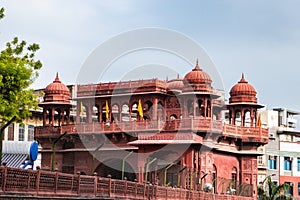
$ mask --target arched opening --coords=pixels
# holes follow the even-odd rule
[[[198,99],[197,104],[198,104],[198,108],[197,111],[199,112],[198,116],[200,116],[204,117],[204,107],[203,100],[202,99]]]
[[[230,187],[232,187],[229,189],[236,189],[237,183],[237,169],[238,168],[234,167],[232,169],[232,175],[231,178],[232,176],[231,180],[232,180]]]
[[[171,116],[170,114],[170,121],[172,121],[177,119],[177,115],[176,114],[172,114]]]
[[[188,117],[193,117],[194,115],[194,113],[193,100],[189,99],[187,102],[187,105]]]
[[[138,117],[138,102],[134,102],[131,107],[131,121],[137,121]]]
[[[54,112],[54,120],[53,125],[56,126],[60,126],[61,124],[61,109],[57,108],[56,108]]]
[[[160,100],[158,103],[157,114],[158,120],[163,121],[165,121],[165,110],[162,102]]]
[[[207,100],[206,114],[206,117],[211,117],[211,101],[209,100]]]
[[[103,163],[102,163],[96,168],[95,172],[97,172],[99,176],[104,177],[108,177],[106,176],[111,175],[111,178],[116,179],[122,179],[122,160],[120,159],[109,159],[111,160],[107,160]],[[128,181],[133,181],[136,179],[136,175],[133,169],[128,162],[125,161],[124,170],[124,177],[126,177]]]
[[[217,193],[217,169],[215,165],[213,165],[212,176],[212,183],[213,193]]]
[[[87,121],[88,111],[86,106],[82,103],[80,103],[80,123],[86,123]]]
[[[147,120],[151,120],[151,119],[153,115],[153,103],[149,100],[148,100],[144,103],[143,107],[144,113],[144,119]]]
[[[249,110],[245,110],[244,117],[244,126],[246,127],[250,127],[251,125],[251,118],[250,111]]]
[[[96,105],[95,104],[92,108],[92,122],[99,122],[100,120],[98,116],[99,116],[99,107]]]
[[[102,112],[102,122],[109,122],[110,120],[110,106],[105,104],[107,104],[106,102],[102,104],[102,110],[101,108]]]
[[[51,118],[50,113],[51,115],[51,109],[47,109],[46,112],[46,124],[48,121],[48,125],[52,124],[51,123]]]
[[[126,122],[130,121],[129,108],[128,104],[123,104],[122,106],[121,115],[122,119],[120,119],[124,122]]]
[[[240,110],[236,110],[235,115],[234,125],[241,126],[242,117],[241,116],[241,111]]]
[[[112,120],[110,121],[120,121],[119,116],[119,106],[116,104],[115,103],[112,107],[112,118],[111,116]]]

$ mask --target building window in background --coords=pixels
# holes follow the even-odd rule
[[[13,141],[14,139],[14,124],[10,124],[7,128],[8,128],[8,139],[9,141]]]
[[[277,156],[271,155],[269,155],[268,164],[268,168],[271,169],[277,169]]]
[[[34,139],[34,125],[28,125],[28,141],[33,141]]]
[[[25,125],[24,124],[20,124],[19,127],[19,141],[24,141],[25,137],[24,139],[25,131]]]
[[[291,171],[292,162],[292,158],[290,157],[284,157],[284,170]]]

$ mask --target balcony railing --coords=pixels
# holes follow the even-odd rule
[[[68,125],[64,125],[60,127],[53,126],[37,127],[35,131],[36,136],[54,136],[66,132],[70,134],[78,133],[83,134],[97,133],[100,134],[128,132],[153,132],[170,131],[181,132],[190,131],[199,132],[218,133],[223,136],[228,137],[239,138],[251,142],[258,142],[263,139],[264,141],[268,139],[268,130],[261,127],[243,127],[232,125],[226,124],[221,121],[217,120],[213,120],[205,118],[188,118],[186,119],[177,120],[169,121],[145,121],[137,122],[139,121],[123,122],[113,122],[109,124],[101,123],[85,123]]]
[[[19,196],[30,195],[33,197],[58,197],[63,198],[74,197],[89,198],[122,199],[168,199],[179,200],[188,199],[231,200],[254,200],[254,197],[240,196],[236,195],[216,194],[201,191],[167,187],[136,182],[132,182],[125,180],[116,180],[114,179],[95,176],[77,175],[39,170],[28,170],[12,168],[1,166],[0,169],[0,198],[12,197],[12,195]]]

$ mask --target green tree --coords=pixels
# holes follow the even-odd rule
[[[289,185],[284,183],[284,184],[277,185],[272,181],[270,176],[269,176],[262,182],[264,183],[260,186],[258,186],[258,199],[261,200],[292,200],[293,198],[291,195],[287,194],[281,194],[285,191],[286,191],[290,189],[290,187]],[[264,188],[264,184],[266,180],[267,182],[266,189]]]
[[[42,66],[41,62],[35,59],[35,52],[39,49],[39,45],[35,44],[27,45],[25,41],[19,41],[16,36],[11,42],[7,42],[6,47],[0,54],[0,119],[1,123],[0,136],[0,162],[2,159],[2,135],[5,128],[15,121],[20,122],[31,115],[30,109],[37,108],[38,106],[37,97],[33,94],[33,90],[28,88],[38,76],[38,71]],[[0,8],[0,19],[4,17],[4,8]]]

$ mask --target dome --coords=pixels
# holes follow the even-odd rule
[[[183,79],[179,78],[179,74],[178,77],[175,79],[170,80],[167,82],[167,86],[168,90],[179,90],[181,91],[184,87]]]
[[[212,81],[209,75],[200,68],[198,64],[198,60],[197,60],[195,68],[191,71],[185,75],[184,80],[185,83],[187,87],[186,86],[185,92],[189,91],[190,93],[192,88],[193,92],[211,92],[212,90],[212,89],[211,85]],[[189,88],[191,89],[188,89]]]
[[[242,74],[242,77],[240,81],[231,88],[230,92],[230,96],[229,103],[257,103],[256,93],[257,95],[257,93],[254,87],[247,82],[244,77],[244,74]]]
[[[211,84],[212,82],[212,81],[209,75],[201,69],[200,68],[198,64],[198,60],[195,67],[190,73],[189,71],[189,73],[185,75],[184,79],[190,83],[190,84],[197,83],[195,84],[200,83]]]
[[[45,88],[45,91],[44,102],[65,102],[69,103],[70,101],[70,92],[66,85],[61,82],[58,76],[58,72],[55,79],[55,80]]]

